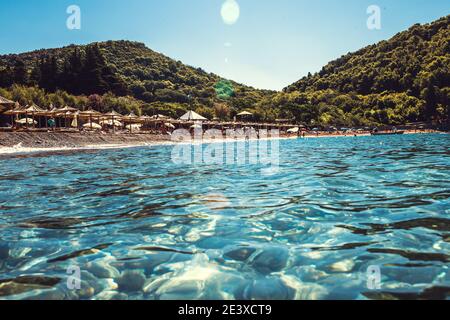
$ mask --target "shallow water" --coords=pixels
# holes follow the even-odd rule
[[[382,137],[350,137],[313,139],[279,140],[279,169],[262,164],[176,164],[171,161],[173,145],[119,150],[65,151],[41,154],[3,155],[0,159],[0,299],[345,299],[448,298],[450,279],[448,272],[450,242],[450,135],[431,134]],[[369,267],[380,270],[380,277],[374,279],[380,290],[368,285]],[[76,288],[78,269],[81,289]]]

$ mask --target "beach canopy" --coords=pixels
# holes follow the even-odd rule
[[[206,118],[191,110],[192,111],[189,111],[181,117],[180,116],[180,120],[189,121],[204,121],[208,120]]]
[[[0,104],[14,105],[14,102],[1,96],[0,97]]]
[[[68,112],[75,112],[80,110],[77,109],[72,107],[66,106],[60,109],[56,109],[55,112],[57,113],[66,114]]]
[[[239,116],[252,116],[253,114],[249,112],[245,111],[242,112],[236,115]]]
[[[139,117],[133,112],[129,113],[131,114],[122,117],[123,120],[128,122],[132,122],[139,121]]]
[[[104,114],[104,116],[113,117],[122,118],[123,116],[119,113],[114,110],[111,111],[111,112]]]
[[[97,123],[93,122],[90,122],[83,125],[83,127],[87,129],[102,129],[102,126]]]
[[[49,115],[53,115],[57,113],[58,111],[58,109],[52,105],[50,105],[50,110],[49,110],[46,112],[48,116]]]
[[[82,111],[78,114],[81,116],[83,116],[86,117],[84,116],[95,117],[101,116],[103,115],[99,112],[92,109],[88,109],[90,110]]]
[[[24,113],[24,107],[21,107],[16,101],[15,106],[15,108],[11,110],[6,111],[4,114],[7,115],[16,115]]]
[[[5,98],[1,96],[0,97],[0,107],[4,106],[8,107],[6,106],[13,106],[15,103],[12,101]]]
[[[30,106],[32,107],[28,107],[22,111],[25,113],[45,113],[45,110],[35,105]]]
[[[37,121],[34,120],[30,118],[24,118],[22,119],[16,120],[15,122],[19,124],[32,124],[37,125]]]

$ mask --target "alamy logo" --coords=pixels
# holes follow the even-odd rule
[[[376,5],[372,5],[367,8],[367,14],[371,15],[367,18],[367,28],[370,30],[380,30],[381,28],[381,10],[379,6]]]
[[[66,24],[67,28],[70,30],[80,30],[81,28],[81,10],[79,6],[75,5],[72,5],[67,8],[66,13],[70,15],[67,19]]]
[[[67,288],[70,290],[80,290],[81,288],[81,271],[79,267],[77,266],[69,266],[67,269],[67,274],[69,275],[67,279]]]
[[[372,265],[368,267],[367,272],[367,288],[371,290],[376,290],[381,289],[381,270],[379,266],[375,265]]]
[[[256,130],[252,128],[242,129],[227,129],[224,133],[220,130],[216,129],[211,129],[204,132],[200,124],[194,131],[192,136],[190,131],[183,129],[175,130],[172,134],[172,141],[177,142],[172,151],[172,161],[178,165],[199,165],[203,164],[230,165],[235,164],[239,165],[252,164],[259,164],[263,166],[261,173],[268,175],[277,174],[279,167],[279,130]],[[212,142],[204,146],[203,142]]]

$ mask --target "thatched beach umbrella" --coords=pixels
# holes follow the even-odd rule
[[[141,122],[145,125],[149,123],[149,122],[153,122],[155,121],[153,117],[147,115],[143,115],[138,118],[140,122]]]
[[[66,106],[64,107],[56,110],[56,112],[57,116],[61,116],[64,117],[64,125],[67,129],[67,120],[68,116],[70,116],[75,112],[79,110],[77,109],[72,107]]]
[[[92,109],[88,109],[90,110],[82,111],[79,114],[80,117],[85,118],[89,118],[89,122],[91,125],[91,130],[93,127],[93,117],[97,117],[99,121],[102,115],[101,113]]]
[[[25,112],[26,118],[30,113],[32,116],[33,123],[33,128],[35,125],[35,120],[34,122],[35,116],[36,115],[41,115],[45,114],[45,110],[39,107],[34,104],[32,106],[28,107],[24,110]],[[27,123],[27,128],[28,126],[28,121]]]
[[[56,117],[58,113],[58,108],[54,107],[54,105],[50,103],[49,110],[45,111],[44,115],[45,117],[46,124],[46,128],[48,128],[48,119],[49,117],[52,118]],[[56,126],[56,121],[55,124],[54,122],[55,126]]]
[[[12,108],[15,104],[16,103],[12,101],[1,96],[0,97],[0,112],[6,108]]]
[[[132,127],[131,124],[134,124],[139,122],[139,117],[133,112],[130,113],[130,114],[123,117],[123,121],[130,124],[130,126],[126,126],[128,129],[129,127],[130,133],[131,133],[133,129],[133,125]]]
[[[204,121],[208,120],[208,119],[191,110],[189,111],[181,117],[180,116],[180,120],[189,121]]]
[[[65,107],[58,109],[57,108],[57,112],[63,113],[70,112],[75,112],[79,110],[73,107],[65,106]]]
[[[24,108],[20,106],[18,102],[17,101],[14,105],[14,108],[5,112],[4,111],[4,115],[10,115],[11,117],[11,126],[14,127],[14,116],[17,118],[19,114],[22,114],[24,109]]]
[[[139,118],[134,112],[131,112],[129,115],[123,116],[123,120],[129,122],[137,122]]]
[[[253,114],[247,111],[243,111],[243,112],[237,114],[236,117],[238,117],[242,119],[248,119],[252,117],[253,115]]]
[[[113,110],[110,112],[105,114],[104,116],[109,117],[111,118],[110,123],[111,121],[111,125],[113,125],[113,131],[115,131],[116,123],[116,122],[121,124],[116,126],[119,127],[123,126],[122,125],[120,121],[116,121],[119,120],[120,120],[124,117],[122,115],[114,110]]]

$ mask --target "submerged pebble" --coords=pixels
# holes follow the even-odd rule
[[[225,253],[224,256],[227,258],[238,261],[244,261],[248,259],[256,250],[255,248],[247,247],[241,247],[243,248],[239,248],[231,250]]]
[[[117,282],[120,291],[128,292],[141,291],[145,283],[146,279],[145,275],[143,270],[126,270],[121,274],[119,278],[117,278]]]
[[[282,270],[286,266],[288,258],[288,252],[285,248],[277,247],[274,247],[265,249],[254,258],[251,264],[257,271],[264,274],[268,274]]]
[[[244,299],[253,300],[284,300],[293,299],[295,295],[295,290],[285,285],[280,279],[276,278],[265,278],[267,279],[256,280],[251,283],[247,287],[244,291],[243,296]]]
[[[88,271],[93,275],[99,278],[117,278],[120,274],[118,270],[114,267],[105,262],[101,261],[99,262],[92,262],[87,264],[86,269]]]

